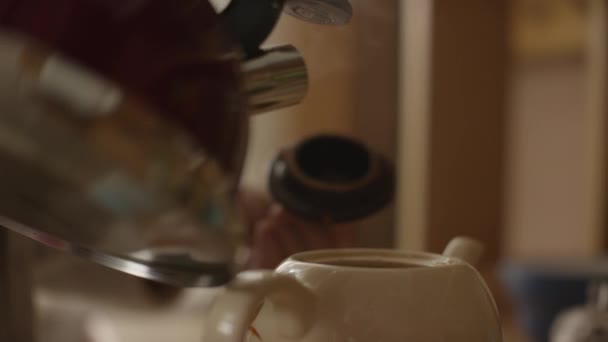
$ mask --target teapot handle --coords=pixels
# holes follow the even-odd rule
[[[203,342],[238,342],[243,341],[258,313],[265,299],[271,301],[273,305],[273,311],[276,315],[276,327],[284,338],[296,339],[305,335],[312,326],[316,307],[316,299],[314,294],[294,278],[290,276],[269,271],[248,271],[239,274],[215,300],[205,320],[205,325],[203,331]]]
[[[228,30],[240,44],[244,51],[247,59],[251,59],[259,56],[262,52],[259,47],[268,37],[274,28],[282,12],[285,0],[232,0],[228,6],[222,13],[223,20]]]

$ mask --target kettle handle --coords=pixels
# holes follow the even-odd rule
[[[282,12],[285,0],[232,0],[228,6],[221,14],[227,29],[240,44],[243,49],[247,59],[251,59],[259,56],[262,52],[259,46],[266,40],[274,28]]]

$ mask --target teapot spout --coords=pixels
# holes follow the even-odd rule
[[[456,237],[451,240],[448,244],[444,250],[443,255],[450,257],[458,258],[474,266],[479,262],[483,253],[484,248],[483,244],[479,241],[468,237]]]
[[[263,52],[261,55],[244,63],[243,68],[246,89],[249,100],[249,113],[256,114],[267,112],[299,104],[306,95],[308,88],[308,74],[305,62],[295,47],[291,46],[279,46]]]

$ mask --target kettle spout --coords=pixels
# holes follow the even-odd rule
[[[484,247],[481,242],[471,238],[465,237],[456,237],[451,240],[448,244],[444,250],[443,255],[445,256],[458,258],[474,266],[479,262],[483,253]]]
[[[248,96],[249,113],[257,114],[287,107],[298,104],[302,101],[308,91],[308,74],[304,60],[295,47],[288,45],[273,48],[264,52],[259,56],[244,63],[242,68],[244,75],[246,92]]]

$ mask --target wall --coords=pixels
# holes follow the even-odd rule
[[[536,2],[529,0],[519,0],[519,20],[514,20],[513,46],[517,63],[511,88],[511,107],[508,138],[509,156],[505,251],[510,258],[583,258],[593,256],[602,251],[601,240],[605,230],[604,207],[604,140],[605,95],[606,35],[604,2],[600,0],[580,1],[563,0],[548,2],[533,14],[522,10]],[[542,36],[550,38],[543,48],[522,48],[534,41],[539,41]],[[535,23],[531,20],[534,16],[546,19]]]
[[[504,126],[508,69],[506,4],[499,2],[489,2],[481,0],[467,0],[465,4],[448,1],[433,1],[431,6],[428,2],[408,0],[412,10],[427,17],[417,21],[424,34],[408,34],[408,22],[402,40],[403,48],[402,101],[400,117],[403,136],[400,140],[400,165],[406,173],[400,187],[400,204],[399,228],[401,232],[400,244],[405,247],[417,247],[440,252],[449,240],[457,235],[468,235],[482,240],[487,246],[486,259],[489,265],[499,256],[502,225]],[[414,238],[419,246],[414,245],[409,238]],[[417,28],[409,27],[409,32],[415,32]]]
[[[251,121],[251,136],[243,183],[252,187],[265,189],[268,169],[268,164],[281,148],[297,143],[301,139],[311,134],[328,131],[348,135],[354,134],[354,124],[353,119],[356,77],[356,41],[352,27],[326,27],[305,23],[284,14],[275,30],[265,46],[291,44],[297,47],[303,55],[308,67],[310,83],[308,95],[300,105],[281,110],[254,116]]]
[[[328,132],[350,136],[360,139],[393,161],[395,157],[397,94],[397,9],[399,0],[385,0],[381,2],[372,2],[365,0],[354,0],[352,4],[356,13],[350,25],[341,27],[321,26],[299,21],[287,15],[283,15],[273,35],[265,45],[292,44],[300,50],[306,60],[310,75],[310,88],[306,99],[298,106],[253,117],[251,123],[251,138],[243,181],[246,186],[265,190],[269,163],[281,148],[294,144],[309,135]],[[368,246],[393,246],[393,208],[391,207],[359,223],[361,244]]]
[[[594,228],[588,220],[588,208],[593,207],[593,199],[586,183],[591,166],[586,145],[586,137],[589,133],[585,124],[586,72],[583,62],[574,60],[551,63],[547,65],[522,68],[516,74],[513,90],[512,110],[510,119],[508,188],[507,199],[507,231],[505,245],[507,254],[512,257],[527,258],[566,256],[573,257],[590,255],[594,250]]]

